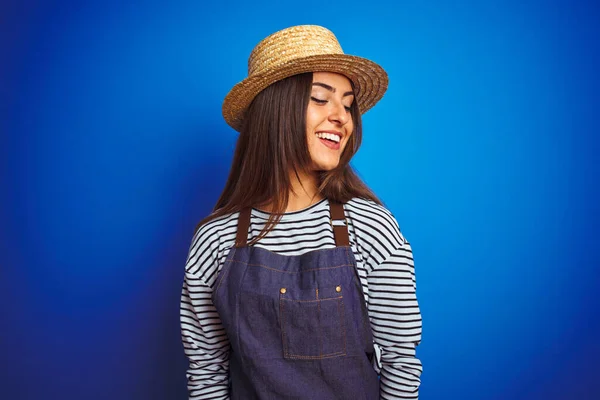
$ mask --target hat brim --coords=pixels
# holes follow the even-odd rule
[[[253,75],[236,84],[226,96],[222,108],[223,117],[230,126],[237,131],[241,130],[244,114],[246,110],[256,95],[273,83],[296,74],[311,72],[332,72],[344,75],[353,82],[355,90],[355,99],[362,114],[374,106],[384,95],[388,85],[388,79],[387,74],[381,66],[367,59],[355,56],[342,54],[333,55],[327,54],[296,58],[288,63],[284,63],[264,73]]]

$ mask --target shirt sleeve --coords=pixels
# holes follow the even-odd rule
[[[212,288],[203,278],[206,268],[197,268],[202,265],[213,264],[212,268],[216,271],[216,260],[210,252],[203,252],[204,244],[195,236],[188,260],[183,285],[180,307],[180,317],[182,340],[185,354],[189,362],[189,367],[186,374],[189,399],[218,400],[229,400],[229,357],[230,345],[220,319],[212,301]]]
[[[394,249],[368,274],[369,300],[368,305],[375,345],[378,356],[376,369],[380,371],[380,396],[381,400],[402,399],[418,399],[418,394],[422,369],[421,361],[416,358],[416,348],[421,340],[422,323],[421,316],[416,296],[416,283],[413,257],[410,244],[400,235],[401,243]]]

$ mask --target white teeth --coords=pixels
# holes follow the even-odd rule
[[[316,135],[317,137],[327,139],[334,141],[338,143],[340,142],[340,138],[338,135],[329,133],[321,132],[317,132]]]

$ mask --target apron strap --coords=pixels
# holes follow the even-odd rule
[[[337,247],[341,247],[350,246],[349,239],[348,226],[347,221],[345,216],[343,204],[336,202],[330,200],[331,225],[333,229],[335,241]]]
[[[240,214],[238,219],[237,232],[236,238],[235,247],[245,247],[247,243],[247,239],[250,221],[251,212],[251,208],[245,208],[240,211]]]
[[[330,201],[330,205],[331,223],[333,230],[335,241],[337,247],[345,247],[350,246],[348,229],[346,217],[345,216],[343,204],[334,201]],[[242,247],[246,246],[251,214],[251,208],[246,208],[241,210],[238,220],[236,240],[235,247]]]

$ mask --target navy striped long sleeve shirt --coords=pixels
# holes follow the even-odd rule
[[[351,245],[369,313],[376,352],[375,370],[380,374],[380,396],[381,400],[396,399],[417,399],[422,367],[415,349],[421,340],[421,316],[416,296],[415,270],[411,246],[401,233],[396,219],[386,208],[369,200],[354,198],[344,205]],[[208,222],[197,230],[192,240],[186,264],[180,311],[182,339],[189,366],[187,373],[189,399],[229,399],[228,382],[229,342],[211,298],[214,283],[230,249],[234,246],[239,213],[233,213]],[[285,255],[299,255],[309,251],[335,247],[328,203],[325,199],[303,210],[286,213],[276,227],[255,245]],[[266,212],[252,209],[248,241],[258,236],[269,216]]]

